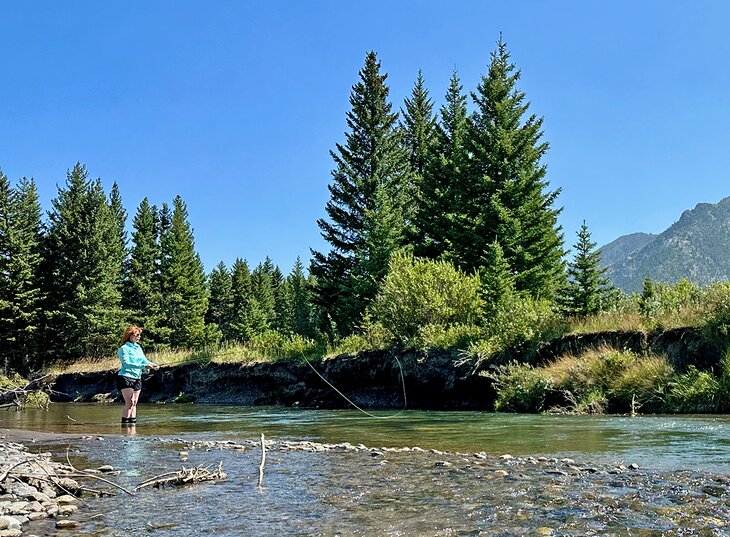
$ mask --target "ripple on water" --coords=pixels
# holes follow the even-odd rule
[[[160,490],[144,489],[132,498],[119,497],[88,499],[78,517],[86,520],[83,531],[99,537],[143,532],[164,537],[208,534],[223,537],[243,535],[645,535],[723,535],[729,532],[730,508],[725,484],[713,480],[713,474],[699,471],[668,472],[620,469],[598,465],[595,472],[580,471],[582,461],[507,459],[472,454],[385,451],[373,458],[370,450],[280,450],[274,444],[267,455],[263,489],[257,487],[260,450],[251,446],[245,450],[234,450],[230,446],[141,437],[132,439],[111,438],[93,445],[80,444],[72,456],[99,463],[117,460],[121,484],[131,487],[143,479],[180,466],[178,452],[182,447],[189,453],[188,465],[214,465],[221,461],[230,479],[220,484],[205,483],[185,488]],[[105,513],[104,518],[90,519],[93,513]],[[547,473],[554,468],[561,472]]]

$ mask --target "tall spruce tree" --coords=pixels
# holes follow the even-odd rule
[[[276,319],[276,302],[273,277],[274,267],[270,259],[267,256],[266,260],[255,267],[251,274],[251,288],[252,298],[249,307],[249,320],[253,333],[261,333],[267,330],[274,328]]]
[[[412,184],[408,185],[408,196],[415,201],[419,193],[425,172],[433,156],[436,139],[436,118],[433,113],[433,103],[426,88],[422,72],[419,70],[416,82],[412,90],[410,97],[406,97],[404,103],[405,109],[402,109],[400,126],[403,140],[412,170],[411,179]],[[416,235],[415,223],[414,222],[417,205],[410,203],[405,215],[411,236]]]
[[[223,262],[220,262],[211,272],[208,277],[208,286],[210,295],[205,320],[206,324],[216,324],[220,330],[224,340],[231,340],[231,316],[233,305],[232,280],[231,274]]]
[[[172,214],[167,228],[161,236],[161,251],[160,272],[164,325],[170,329],[170,344],[175,347],[190,348],[198,347],[206,342],[206,334],[204,317],[208,307],[208,293],[203,265],[199,256],[195,251],[193,231],[188,221],[187,207],[181,197],[174,198]]]
[[[41,365],[38,360],[39,350],[39,336],[41,325],[41,303],[42,299],[39,277],[39,270],[41,259],[41,209],[34,180],[20,179],[17,189],[11,189],[7,178],[0,169],[0,338],[1,356],[5,367],[18,372],[27,373]]]
[[[440,118],[436,126],[433,154],[424,170],[417,200],[414,252],[419,256],[433,258],[445,257],[455,262],[457,254],[454,244],[459,233],[455,230],[460,226],[472,225],[464,215],[463,206],[468,201],[463,183],[467,179],[468,153],[466,142],[469,126],[467,102],[458,74],[453,72],[443,105],[440,110]]]
[[[109,196],[109,206],[114,219],[116,232],[118,236],[113,254],[117,258],[114,263],[123,268],[127,255],[127,241],[126,222],[127,214],[124,208],[120,192],[119,191],[118,184],[114,181]],[[122,292],[123,270],[121,270],[117,280],[120,292]]]
[[[228,335],[224,331],[224,337],[233,341],[245,342],[249,339],[253,332],[250,319],[252,300],[251,277],[250,270],[246,261],[240,258],[237,258],[231,268],[231,287],[232,301],[230,315],[230,326]]]
[[[304,267],[299,256],[297,258],[291,272],[287,277],[287,286],[289,298],[289,327],[292,332],[308,338],[314,338],[316,334],[312,312],[310,291],[304,271]]]
[[[469,180],[465,182],[461,197],[464,201],[462,221],[468,225],[459,226],[455,244],[455,260],[466,270],[478,269],[484,257],[485,245],[497,240],[514,275],[517,290],[527,292],[535,297],[553,298],[564,282],[563,237],[556,218],[562,209],[553,207],[560,190],[547,191],[546,167],[541,160],[548,148],[547,142],[542,141],[542,118],[532,115],[525,117],[529,107],[524,93],[516,87],[521,74],[511,62],[506,45],[500,38],[496,51],[492,53],[489,69],[472,95],[476,108],[472,118],[467,145],[470,155]]]
[[[561,300],[561,304],[566,314],[582,317],[598,313],[604,305],[612,289],[608,279],[604,277],[605,268],[600,268],[600,253],[595,249],[596,243],[591,241],[591,235],[584,220],[577,234],[578,240],[574,246],[575,250],[574,260],[568,265],[568,281]]]
[[[489,316],[498,308],[507,302],[513,297],[515,290],[514,276],[511,273],[511,269],[506,261],[501,247],[497,241],[494,241],[487,246],[484,259],[479,273],[481,285],[480,293],[483,300],[485,314]]]
[[[331,197],[326,206],[328,218],[317,220],[322,234],[332,249],[326,254],[313,250],[311,272],[316,278],[316,300],[341,336],[351,333],[374,294],[375,287],[368,279],[375,281],[385,271],[379,264],[384,263],[387,268],[387,257],[380,251],[374,252],[366,236],[382,232],[384,225],[392,227],[389,234],[400,238],[394,243],[402,243],[405,229],[405,215],[408,204],[407,190],[411,180],[409,163],[396,124],[398,115],[391,112],[392,105],[388,101],[387,74],[380,74],[380,64],[374,51],[366,55],[364,68],[359,73],[360,81],[353,86],[350,98],[351,109],[347,114],[348,129],[345,145],[337,144],[331,155],[335,163],[329,188]],[[379,217],[386,198],[389,204],[386,224]]]
[[[122,327],[123,315],[120,305],[121,299],[117,284],[121,270],[119,257],[115,254],[119,251],[119,236],[116,221],[109,206],[100,180],[90,181],[85,167],[78,162],[67,174],[66,189],[60,189],[57,197],[52,201],[47,238],[44,249],[44,287],[47,298],[45,343],[52,358],[77,358],[85,356],[101,356],[113,350]]]
[[[161,294],[158,268],[160,257],[158,230],[158,212],[156,207],[149,204],[148,198],[144,198],[139,205],[133,220],[132,243],[129,256],[124,266],[124,281],[123,306],[127,311],[128,321],[145,329],[145,348],[152,350],[169,341],[169,330],[162,326],[163,318],[161,307]]]

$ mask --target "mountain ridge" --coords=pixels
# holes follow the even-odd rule
[[[659,234],[635,233],[621,236],[600,248],[601,266],[607,269],[606,276],[617,286],[628,292],[641,291],[644,279],[649,278],[670,283],[686,278],[699,285],[706,285],[719,281],[730,280],[730,195],[715,203],[699,203],[692,209],[685,210],[676,222]]]

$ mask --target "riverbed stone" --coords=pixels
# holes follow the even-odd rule
[[[78,506],[76,505],[70,504],[66,504],[64,505],[60,505],[58,509],[58,515],[61,516],[69,516],[74,513],[78,510]]]
[[[0,530],[0,537],[21,537],[22,535],[22,530],[19,528],[9,528],[4,530]]]
[[[497,477],[506,477],[510,474],[507,471],[503,470],[496,470],[493,474]]]
[[[26,509],[30,502],[22,501],[12,502],[8,507],[8,513],[12,515],[21,514],[25,513]]]
[[[65,494],[65,495],[60,496],[55,500],[59,505],[72,504],[77,502],[78,498],[75,497],[70,495]]]
[[[22,525],[20,521],[16,517],[4,515],[5,516],[0,516],[0,529],[20,529]]]
[[[61,529],[74,529],[79,527],[79,522],[74,520],[66,519],[61,519],[63,520],[58,520],[56,523],[56,528]]]

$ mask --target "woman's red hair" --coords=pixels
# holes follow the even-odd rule
[[[122,346],[128,342],[132,335],[136,334],[140,334],[141,336],[142,330],[140,327],[132,325],[125,330],[121,343]]]

